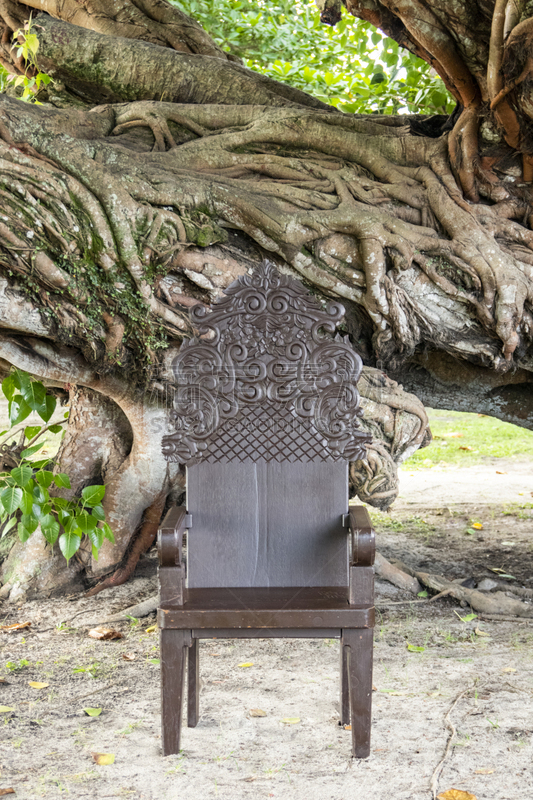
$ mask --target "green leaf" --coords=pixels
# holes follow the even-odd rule
[[[111,544],[115,544],[115,539],[112,530],[107,522],[103,522],[102,528],[104,532],[104,536]]]
[[[88,532],[88,537],[91,543],[93,551],[93,555],[95,555],[95,559],[98,560],[98,552],[102,545],[104,540],[104,531],[100,528],[96,528]]]
[[[95,529],[97,524],[97,520],[87,511],[83,511],[75,516],[75,521],[76,525],[80,528],[80,530],[87,534]]]
[[[30,440],[36,436],[41,430],[42,426],[36,425],[34,426],[28,426],[26,427],[24,432],[27,439]]]
[[[23,514],[31,514],[33,510],[34,500],[34,496],[29,485],[28,488],[24,489],[23,496],[20,505]]]
[[[408,651],[412,652],[416,652],[420,653],[425,651],[425,647],[421,646],[416,646],[409,643],[408,642],[407,647]]]
[[[95,505],[91,510],[93,517],[94,517],[99,521],[105,521],[105,513],[103,507],[100,505]]]
[[[76,533],[72,532],[69,533],[65,532],[59,538],[59,544],[61,551],[68,562],[72,556],[76,553],[80,546],[81,542],[81,538]]]
[[[85,504],[89,506],[94,506],[99,505],[105,494],[105,486],[99,485],[85,487],[82,491],[82,497]]]
[[[15,481],[18,485],[24,487],[32,480],[33,476],[33,469],[28,466],[21,466],[11,470],[11,475]]]
[[[34,532],[37,528],[39,524],[38,516],[32,513],[28,514],[23,514],[20,521],[22,525],[30,534]]]
[[[3,380],[1,385],[2,391],[7,400],[10,401],[12,400],[14,395],[17,388],[15,381],[15,377],[14,373],[11,373]]]
[[[23,421],[31,413],[31,409],[21,395],[15,395],[9,404],[9,417],[11,425],[12,426],[16,425]]]
[[[24,525],[20,522],[17,527],[17,531],[20,541],[24,543],[28,540],[31,535],[32,532],[26,529]]]
[[[58,537],[60,528],[59,524],[53,516],[48,514],[41,518],[40,522],[43,535],[47,542],[53,545],[56,541]]]
[[[423,590],[419,592],[418,591],[417,596],[422,598],[426,598],[428,597],[428,593],[427,590]]]
[[[102,712],[102,708],[95,708],[87,707],[82,710],[89,716],[92,717],[98,717]]]
[[[1,536],[4,537],[14,526],[17,522],[17,520],[16,516],[13,516],[6,521],[8,522],[5,522]]]
[[[26,459],[30,457],[32,455],[37,452],[43,447],[43,443],[42,442],[34,445],[28,448],[27,448],[21,452],[21,457]]]
[[[469,622],[477,618],[477,614],[471,613],[463,617],[456,611],[454,609],[454,613],[458,616],[461,621],[465,622]]]
[[[14,512],[20,505],[23,495],[22,489],[15,487],[6,487],[0,494],[0,501],[5,510],[10,514]]]
[[[36,469],[41,469],[49,464],[53,463],[51,458],[45,458],[34,461],[31,462],[33,468]]]
[[[31,380],[20,385],[20,393],[30,408],[34,411],[37,411],[44,406],[46,395],[46,390],[41,382]]]
[[[68,509],[70,506],[71,501],[70,501],[65,498],[57,497],[53,497],[52,502],[54,506],[54,508],[59,509]]]
[[[35,479],[40,486],[47,488],[50,486],[54,478],[53,473],[49,471],[42,470],[35,473]]]
[[[70,489],[71,487],[70,480],[68,475],[64,473],[59,473],[54,476],[54,482],[58,488],[66,488]]]
[[[47,394],[43,406],[39,409],[37,409],[37,412],[42,419],[46,422],[48,422],[52,416],[56,408],[57,403],[56,399],[53,395]]]
[[[64,426],[59,424],[49,425],[49,431],[52,433],[56,434],[61,432],[64,430]]]

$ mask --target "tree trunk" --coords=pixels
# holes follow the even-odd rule
[[[346,306],[346,329],[366,364],[361,386],[367,425],[376,439],[366,462],[351,465],[352,490],[369,502],[387,508],[397,495],[396,464],[428,440],[427,418],[420,400],[403,390],[393,378],[435,406],[480,410],[532,428],[533,234],[531,227],[528,58],[530,19],[527,3],[517,18],[510,6],[501,27],[502,3],[455,4],[453,20],[443,0],[347,4],[352,13],[369,20],[434,64],[461,105],[453,129],[439,136],[419,118],[345,115],[301,92],[249,71],[223,53],[197,25],[163,0],[97,0],[74,2],[0,0],[0,18],[4,26],[0,58],[14,73],[25,69],[10,49],[10,34],[38,7],[39,66],[55,79],[39,96],[41,105],[24,104],[9,93],[0,96],[0,364],[17,366],[56,385],[70,384],[73,413],[59,458],[62,470],[72,473],[74,493],[89,483],[106,482],[105,510],[117,541],[104,544],[97,564],[84,549],[66,579],[60,560],[37,543],[27,558],[30,564],[14,590],[13,567],[22,551],[18,544],[3,568],[4,592],[53,591],[67,580],[86,582],[107,576],[94,590],[127,580],[141,551],[151,545],[162,511],[183,489],[183,476],[160,456],[161,437],[167,432],[174,385],[170,365],[183,339],[194,333],[187,311],[195,304],[209,305],[234,279],[264,257],[303,280],[319,296],[340,298]],[[40,579],[47,558],[48,578]]]

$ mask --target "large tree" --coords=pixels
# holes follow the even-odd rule
[[[368,426],[377,438],[367,461],[352,465],[352,488],[364,498],[386,507],[394,497],[394,463],[422,444],[428,425],[421,402],[391,379],[433,405],[488,412],[530,428],[532,424],[533,252],[532,210],[533,4],[527,0],[345,0],[348,12],[374,25],[433,66],[458,104],[451,118],[345,114],[299,90],[249,70],[222,49],[194,21],[165,0],[0,0],[0,63],[13,74],[30,77],[40,69],[53,79],[34,104],[23,103],[10,91],[0,96],[0,370],[20,367],[70,397],[71,418],[58,458],[76,493],[89,483],[106,482],[105,509],[116,543],[104,542],[98,563],[84,547],[67,568],[37,532],[24,546],[16,544],[3,566],[4,593],[18,598],[25,590],[50,591],[73,581],[107,576],[94,590],[126,580],[140,553],[151,544],[164,507],[184,490],[181,472],[161,459],[161,437],[167,430],[173,383],[171,364],[183,338],[194,334],[187,312],[194,303],[210,304],[231,281],[265,256],[302,279],[318,296],[341,298],[347,309],[346,328],[367,366],[362,383]],[[40,45],[36,61],[11,43],[30,16]],[[341,16],[338,0],[325,0],[321,17],[332,24]]]

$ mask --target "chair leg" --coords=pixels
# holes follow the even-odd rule
[[[349,725],[350,721],[350,708],[349,687],[348,664],[348,655],[347,650],[341,639],[340,648],[340,697],[341,725]]]
[[[162,722],[162,746],[163,756],[179,753],[183,703],[185,667],[186,635],[191,632],[174,629],[162,629],[161,633],[160,646],[161,668],[161,700]]]
[[[348,668],[352,729],[352,738],[353,756],[357,758],[367,758],[370,754],[371,707],[372,699],[373,629],[344,629],[342,635],[342,641],[348,652]]]
[[[188,727],[194,727],[198,724],[199,714],[199,640],[194,638],[188,652],[188,696],[187,715]]]

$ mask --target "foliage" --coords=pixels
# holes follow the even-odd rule
[[[483,461],[486,458],[521,458],[525,459],[533,457],[533,432],[482,414],[426,409],[434,439],[429,446],[418,451],[405,462],[403,469],[408,471],[416,467],[429,467],[439,464],[453,464],[465,466]]]
[[[48,85],[52,80],[50,76],[40,71],[37,62],[37,54],[39,47],[39,41],[32,25],[31,13],[22,30],[18,29],[13,35],[15,43],[11,49],[16,49],[16,57],[25,59],[26,67],[24,74],[16,76],[4,71],[4,75],[0,74],[0,91],[4,91],[11,81],[15,87],[23,86],[23,91],[19,99],[29,102],[37,102],[36,96],[42,86]],[[20,38],[21,43],[17,44]]]
[[[198,21],[222,48],[240,57],[247,67],[298,88],[348,113],[451,113],[455,104],[440,78],[433,73],[429,65],[365,22],[355,19],[345,11],[341,20],[334,29],[320,22],[320,15],[312,0],[231,0],[169,0]]]
[[[53,546],[57,540],[67,562],[79,548],[84,534],[90,541],[95,559],[105,538],[113,542],[113,534],[107,523],[101,503],[105,493],[105,487],[100,485],[87,486],[82,491],[80,498],[68,500],[51,494],[51,488],[70,489],[70,481],[67,474],[53,471],[54,463],[51,458],[33,459],[43,447],[43,436],[47,433],[60,433],[68,415],[58,424],[48,424],[56,408],[56,399],[43,385],[21,370],[15,370],[4,379],[1,386],[2,392],[8,401],[10,428],[0,433],[0,461],[6,469],[0,473],[0,526],[3,537],[16,526],[20,541],[25,542],[39,526],[46,541]],[[18,427],[32,412],[36,412],[46,425],[31,425]],[[11,439],[15,433],[19,441]]]

